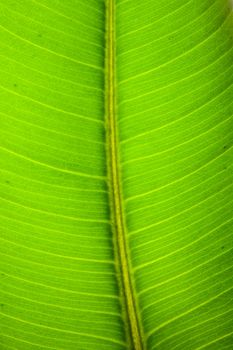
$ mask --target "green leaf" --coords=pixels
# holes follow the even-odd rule
[[[23,0],[0,0],[0,253],[0,350],[201,350],[231,350],[233,342],[233,170],[233,34],[232,7],[229,0],[144,0]]]

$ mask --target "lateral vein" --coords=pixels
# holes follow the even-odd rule
[[[137,310],[136,298],[135,297],[129,258],[128,249],[126,238],[126,228],[121,189],[121,185],[119,163],[117,123],[116,120],[117,115],[116,92],[115,61],[115,0],[106,0],[106,46],[105,67],[106,71],[105,90],[107,141],[108,171],[109,186],[110,190],[111,214],[112,218],[115,249],[115,256],[120,276],[119,281],[120,288],[124,300],[123,307],[125,311],[126,325],[128,328],[128,335],[130,346],[135,350],[143,350],[144,348],[141,328]]]

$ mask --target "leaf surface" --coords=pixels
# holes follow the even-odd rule
[[[0,5],[0,223],[0,314],[0,350],[7,350],[86,350],[91,349],[110,350],[167,350],[232,349],[233,337],[233,268],[232,264],[233,144],[233,38],[232,11],[229,1],[133,0],[71,0],[66,2],[59,0],[1,0]]]

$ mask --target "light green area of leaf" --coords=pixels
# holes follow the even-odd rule
[[[105,0],[0,0],[0,7],[0,290],[0,350],[130,350],[127,320],[121,288],[117,285],[121,278],[116,263],[117,250],[114,241],[109,202],[105,108]],[[129,266],[145,350],[233,350],[233,235],[233,24],[229,1],[224,0],[144,0],[115,0],[117,125],[124,215],[126,219]]]

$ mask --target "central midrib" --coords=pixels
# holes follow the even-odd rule
[[[106,115],[108,162],[108,174],[110,194],[112,223],[115,243],[115,253],[119,269],[120,279],[119,281],[124,300],[122,305],[125,310],[125,320],[128,324],[127,327],[131,344],[129,346],[136,350],[142,350],[144,349],[140,324],[137,311],[135,296],[130,269],[129,258],[126,237],[126,229],[123,204],[122,200],[120,174],[119,164],[118,143],[116,116],[116,92],[115,69],[115,0],[106,0],[106,46],[105,69],[106,79],[105,83]]]

